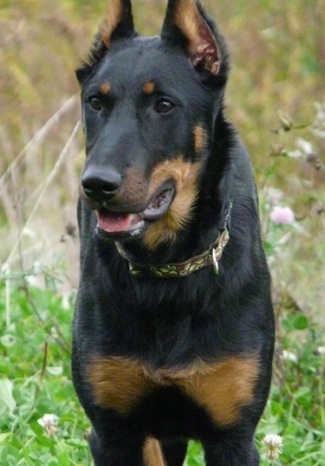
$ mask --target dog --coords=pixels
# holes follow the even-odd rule
[[[142,37],[134,29],[131,0],[110,0],[107,14],[94,40],[89,59],[76,72],[80,84],[86,151],[86,160],[81,178],[78,217],[81,245],[80,253],[81,271],[73,328],[72,372],[75,390],[92,425],[90,448],[96,466],[180,466],[184,463],[189,439],[195,439],[203,445],[206,466],[257,466],[260,456],[254,443],[254,433],[269,395],[274,339],[274,326],[269,273],[261,242],[257,195],[249,157],[235,130],[224,115],[224,93],[229,71],[229,57],[226,44],[216,25],[197,0],[169,0],[160,37]]]

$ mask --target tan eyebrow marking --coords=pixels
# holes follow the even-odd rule
[[[111,85],[106,81],[101,85],[100,90],[102,94],[107,95],[111,90]]]
[[[145,94],[150,95],[155,91],[156,85],[153,81],[148,81],[143,85],[142,89]]]

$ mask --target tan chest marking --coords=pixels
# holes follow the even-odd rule
[[[88,374],[96,403],[101,406],[114,409],[124,415],[128,414],[132,409],[145,395],[162,386],[177,386],[200,406],[205,409],[216,424],[225,426],[233,424],[239,420],[242,407],[252,402],[254,397],[254,390],[259,370],[258,359],[250,357],[237,357],[233,356],[212,364],[197,362],[187,368],[159,369],[153,373],[140,362],[120,357],[95,358],[88,367]]]
[[[143,454],[146,466],[166,466],[166,463],[164,459],[162,451],[160,442],[154,438],[148,437],[145,442],[143,450]]]
[[[92,361],[88,368],[88,376],[93,389],[93,393],[97,404],[101,406],[114,409],[123,414],[127,414],[137,403],[143,396],[154,388],[154,384],[145,374],[140,363],[132,360],[120,357],[108,357],[104,358],[97,358]]]
[[[203,367],[193,373],[193,375],[183,380],[179,380],[179,384],[184,391],[209,413],[216,424],[225,426],[230,425],[238,421],[240,417],[240,408],[252,402],[254,397],[254,389],[258,374],[258,363],[256,359],[241,359],[234,356],[210,366]]]

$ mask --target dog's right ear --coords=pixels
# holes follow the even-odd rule
[[[134,27],[132,12],[131,1],[129,0],[110,0],[106,16],[99,31],[101,40],[108,50],[109,49],[113,41],[122,38],[132,38],[136,33]]]
[[[131,0],[110,0],[107,9],[106,15],[99,30],[94,39],[94,43],[90,52],[89,62],[87,63],[76,71],[77,79],[82,82],[94,65],[100,61],[109,49],[114,41],[125,38],[131,38],[137,35],[134,26],[132,11]]]

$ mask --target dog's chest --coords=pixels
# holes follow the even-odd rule
[[[216,362],[207,364],[200,361],[196,362],[185,368],[164,368],[153,371],[139,361],[121,357],[95,357],[88,366],[88,376],[96,404],[104,408],[114,409],[120,414],[126,416],[132,413],[133,409],[158,391],[176,387],[184,396],[205,410],[217,425],[224,426],[236,423],[240,418],[241,408],[253,401],[255,384],[258,376],[259,368],[257,359],[253,357],[232,356]]]

